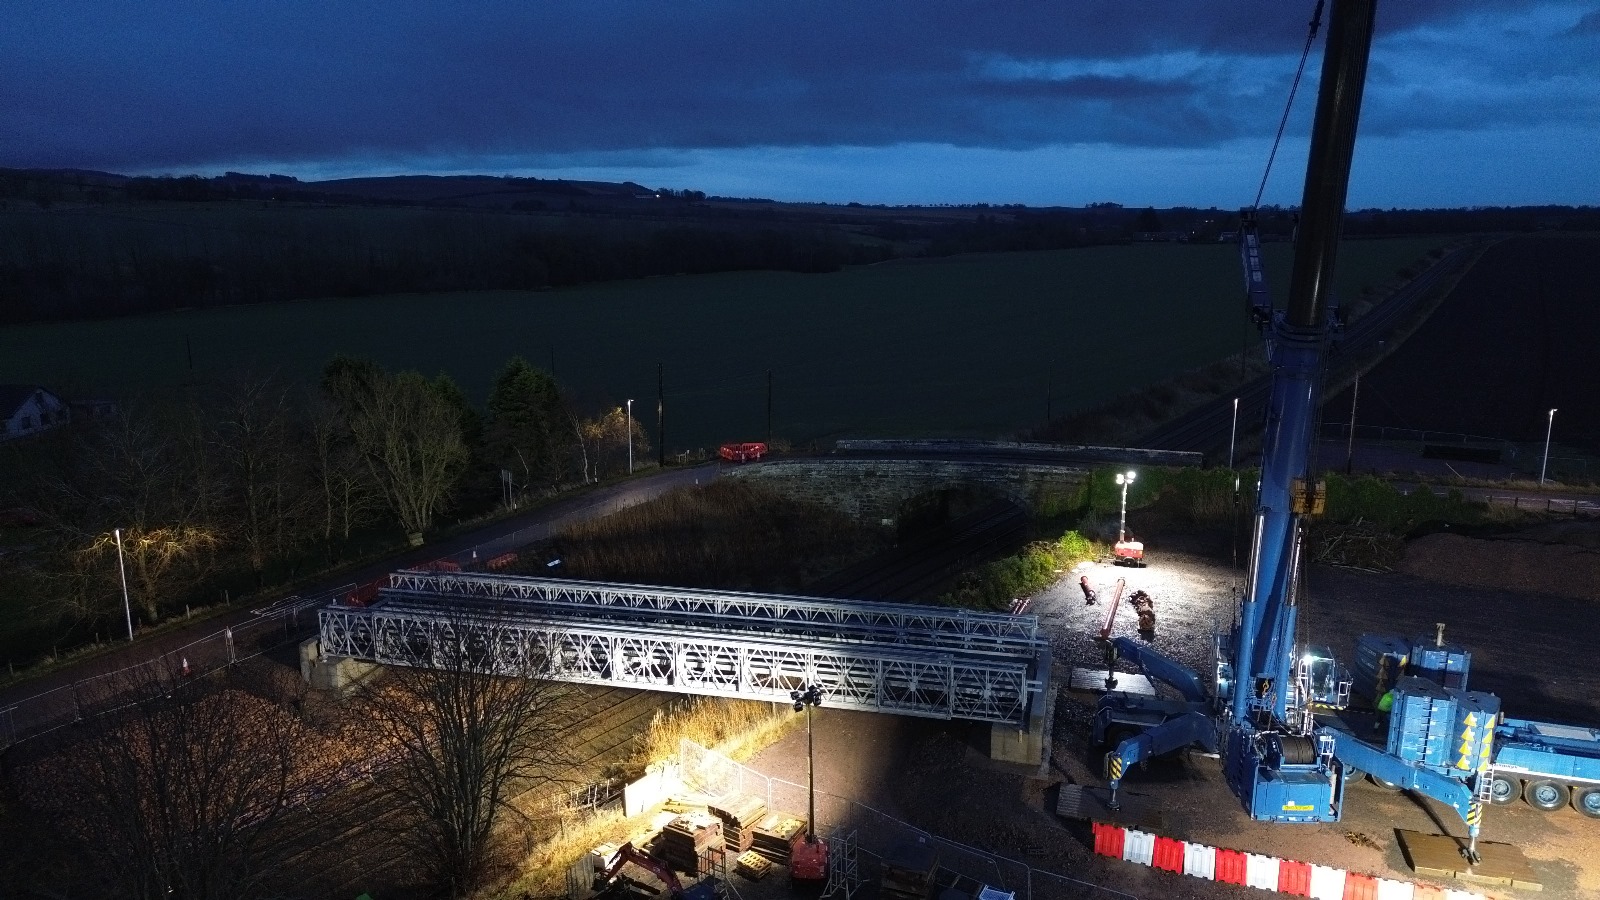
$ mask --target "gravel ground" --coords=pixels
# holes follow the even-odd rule
[[[1092,700],[1063,691],[1056,704],[1050,773],[1045,778],[988,760],[986,728],[824,709],[817,720],[818,789],[875,807],[936,834],[1138,897],[1204,898],[1261,897],[1257,891],[1200,881],[1092,856],[1087,826],[1060,820],[1053,813],[1058,783],[1102,784],[1086,744]],[[1523,543],[1445,537],[1416,542],[1407,552],[1406,572],[1383,574],[1325,568],[1312,569],[1303,623],[1312,636],[1348,660],[1356,636],[1365,630],[1431,634],[1435,622],[1447,622],[1449,636],[1473,649],[1472,688],[1497,692],[1512,716],[1572,722],[1600,722],[1600,680],[1586,627],[1592,608],[1574,595],[1593,590],[1594,578],[1580,570],[1530,591],[1518,566],[1473,566],[1466,563]],[[1252,822],[1226,788],[1216,761],[1195,755],[1153,763],[1127,780],[1125,790],[1159,801],[1163,823],[1157,833],[1395,878],[1414,879],[1399,850],[1393,829],[1465,834],[1454,812],[1427,800],[1361,783],[1351,787],[1344,822],[1307,827]],[[1152,554],[1148,568],[1133,570],[1093,564],[1082,569],[1105,598],[1118,577],[1154,596],[1158,618],[1155,647],[1204,671],[1208,665],[1212,627],[1231,620],[1239,577],[1224,555],[1183,552],[1170,546]],[[1546,814],[1520,803],[1486,812],[1482,839],[1519,845],[1544,883],[1543,898],[1600,897],[1600,825],[1569,810]],[[1058,680],[1074,665],[1099,665],[1101,657],[1092,637],[1103,621],[1105,606],[1085,607],[1075,573],[1033,601],[1055,647]],[[802,784],[806,778],[803,730],[766,750],[752,764],[757,770]],[[1036,874],[1032,891],[1039,897],[1109,896]],[[1117,616],[1116,634],[1136,634],[1133,612],[1124,606]],[[1468,586],[1419,577],[1418,572],[1442,574],[1463,582],[1475,571],[1479,583]],[[1497,888],[1494,896],[1520,896]]]

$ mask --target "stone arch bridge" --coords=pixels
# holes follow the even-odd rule
[[[752,480],[782,495],[839,509],[858,520],[894,524],[921,502],[957,491],[1008,500],[1030,511],[1038,511],[1052,501],[1074,498],[1092,469],[1108,465],[1155,466],[1199,466],[1201,454],[1125,448],[1086,447],[1014,442],[841,440],[833,454],[818,457],[771,460],[725,468],[723,476]]]

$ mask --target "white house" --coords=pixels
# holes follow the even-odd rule
[[[66,402],[46,389],[33,385],[0,385],[0,423],[4,424],[0,431],[0,440],[14,439],[41,432],[70,423],[71,413]]]

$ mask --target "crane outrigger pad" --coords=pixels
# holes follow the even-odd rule
[[[1063,818],[1086,821],[1096,821],[1143,829],[1161,828],[1165,823],[1156,800],[1146,795],[1125,790],[1119,791],[1118,799],[1119,809],[1111,809],[1108,805],[1110,792],[1107,788],[1061,783],[1055,812]]]
[[[1107,670],[1102,668],[1073,667],[1070,673],[1069,690],[1093,693],[1103,693],[1107,691]],[[1157,692],[1151,681],[1146,675],[1119,671],[1115,673],[1115,684],[1109,689],[1124,693],[1152,696],[1156,696]]]
[[[1481,861],[1470,866],[1461,852],[1466,839],[1449,836],[1396,829],[1396,834],[1407,861],[1418,874],[1454,878],[1462,881],[1535,891],[1542,890],[1542,885],[1520,848],[1510,844],[1479,840],[1477,847]]]

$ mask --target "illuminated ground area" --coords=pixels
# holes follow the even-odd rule
[[[1087,828],[1063,822],[1053,815],[1056,782],[1101,783],[1087,758],[1087,704],[1062,694],[1054,729],[1054,756],[1049,779],[1029,778],[991,763],[985,758],[986,736],[963,726],[836,711],[817,719],[818,789],[846,795],[939,834],[1143,897],[1201,898],[1260,896],[1258,891],[1209,883],[1091,856]],[[1587,603],[1539,594],[1448,586],[1404,575],[1321,569],[1312,571],[1305,620],[1311,635],[1348,657],[1355,635],[1366,630],[1431,631],[1434,622],[1448,622],[1451,636],[1474,650],[1472,688],[1497,692],[1512,716],[1579,722],[1596,722],[1600,682],[1589,669],[1592,652],[1585,629],[1571,627],[1591,614]],[[1394,828],[1465,834],[1452,810],[1366,783],[1353,787],[1344,821],[1320,827],[1252,823],[1224,785],[1217,761],[1197,757],[1156,763],[1129,778],[1126,789],[1160,801],[1165,835],[1396,878],[1413,879],[1394,838]],[[1120,576],[1156,597],[1157,647],[1199,667],[1205,660],[1213,621],[1229,621],[1235,577],[1231,565],[1171,551],[1154,554],[1146,570],[1091,568],[1091,582],[1106,586]],[[1482,838],[1520,845],[1544,883],[1543,898],[1593,897],[1600,891],[1600,826],[1568,809],[1546,814],[1520,803],[1487,811]],[[1091,636],[1102,621],[1104,606],[1086,608],[1074,578],[1034,600],[1056,646],[1058,667],[1099,661]],[[766,750],[752,765],[767,773],[803,783],[806,775],[803,731]],[[1130,609],[1118,615],[1118,633],[1134,633],[1135,621]],[[1036,882],[1038,896],[1053,896]]]

